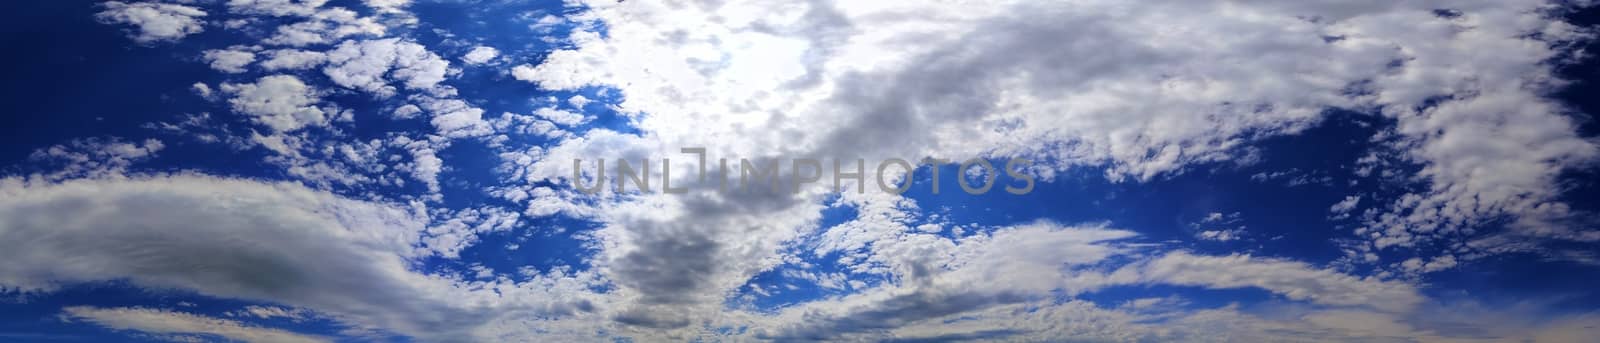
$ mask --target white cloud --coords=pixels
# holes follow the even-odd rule
[[[345,41],[334,50],[327,52],[328,66],[322,71],[338,85],[387,97],[395,94],[396,90],[390,83],[397,83],[411,90],[427,90],[433,88],[445,79],[449,63],[419,44],[394,38],[379,40]]]
[[[493,47],[483,46],[473,47],[467,54],[462,56],[462,61],[470,65],[479,65],[487,63],[499,56],[499,51]]]
[[[1359,204],[1363,196],[1355,195],[1353,196],[1348,196],[1343,200],[1331,206],[1329,210],[1332,215],[1331,219],[1340,220],[1350,217],[1351,213]]]
[[[326,54],[321,52],[289,49],[282,49],[280,50],[272,50],[265,52],[267,59],[259,64],[263,69],[269,70],[306,70],[314,68],[321,65],[326,62],[327,58]]]
[[[255,343],[301,343],[332,342],[330,339],[275,329],[258,327],[231,320],[215,318],[199,315],[148,308],[101,308],[82,306],[64,308],[64,315],[72,319],[90,322],[103,327],[119,330],[131,330],[160,335],[212,335],[230,340]]]
[[[327,0],[228,0],[227,5],[230,11],[237,14],[277,16],[309,16],[315,14],[320,7],[327,3]]]
[[[1406,312],[1425,300],[1414,287],[1403,283],[1382,281],[1375,278],[1359,278],[1332,271],[1318,269],[1304,263],[1284,260],[1255,258],[1243,255],[1223,256],[1199,256],[1183,252],[1173,252],[1139,267],[1140,280],[1161,284],[1186,285],[1214,288],[1236,288],[1251,287],[1263,289],[1297,300],[1304,300],[1320,304],[1346,306],[1366,306],[1392,312]]]
[[[124,175],[133,164],[152,158],[167,146],[160,141],[153,139],[130,143],[117,138],[107,139],[84,139],[76,140],[64,145],[57,145],[35,151],[29,157],[30,162],[38,166],[52,166],[55,170],[38,176],[50,180],[61,180],[71,178],[94,177],[114,177]]]
[[[513,67],[511,73],[515,79],[525,81],[536,82],[541,79],[536,75],[537,71],[535,67],[527,65],[519,65]]]
[[[208,85],[202,82],[197,82],[191,86],[191,90],[197,95],[206,100],[211,101],[215,101],[215,91]]]
[[[437,99],[426,97],[419,97],[422,107],[432,114],[430,121],[440,135],[451,138],[462,138],[483,136],[492,132],[491,126],[482,118],[484,111],[464,101],[456,99]]]
[[[282,318],[297,321],[302,321],[316,314],[303,310],[272,306],[261,306],[251,305],[237,311],[228,312],[228,316],[239,317],[251,317],[261,319],[267,319]]]
[[[222,84],[220,90],[234,96],[229,101],[234,111],[251,116],[251,120],[280,132],[294,131],[309,126],[317,126],[324,125],[328,119],[323,110],[315,106],[319,101],[319,97],[314,89],[293,75],[273,75],[260,78],[255,83],[241,84]]]
[[[566,126],[571,126],[580,125],[592,119],[582,114],[548,107],[543,107],[534,111],[534,115],[554,123]]]
[[[398,11],[403,11],[403,9],[411,4],[412,0],[365,0],[366,6],[382,11],[389,11],[393,12]]]
[[[590,103],[594,101],[584,96],[580,95],[575,95],[567,99],[568,103],[574,107],[581,110]]]
[[[242,73],[246,71],[246,67],[256,60],[256,54],[247,47],[241,47],[237,46],[232,48],[224,50],[208,50],[204,52],[202,56],[210,65],[213,69],[227,73]]]
[[[1200,231],[1196,233],[1196,237],[1203,240],[1219,241],[1224,242],[1242,239],[1244,234],[1246,233],[1244,229],[1215,230]]]
[[[1345,199],[1331,206],[1329,211],[1335,214],[1344,214],[1349,212],[1356,208],[1361,199],[1361,196],[1347,196]]]
[[[496,132],[504,134],[513,134],[528,135],[552,138],[566,137],[569,133],[558,128],[554,123],[531,116],[511,113],[503,113],[500,117],[492,119],[489,122]]]
[[[1198,222],[1189,224],[1192,229],[1196,230],[1195,237],[1202,240],[1226,242],[1244,239],[1248,233],[1245,226],[1241,225],[1243,218],[1240,212],[1225,214],[1218,212],[1212,212]]]
[[[199,18],[208,14],[197,8],[183,5],[143,2],[130,4],[118,1],[109,1],[102,4],[105,10],[96,14],[96,18],[102,22],[112,24],[124,24],[136,26],[137,32],[130,32],[130,38],[142,43],[173,41],[204,31],[203,23]]]
[[[297,46],[295,47],[320,44],[327,44],[350,37],[359,36],[382,37],[387,29],[370,17],[360,17],[356,12],[341,8],[333,8],[316,12],[304,21],[297,23],[278,27],[276,33],[262,42],[267,44]]]

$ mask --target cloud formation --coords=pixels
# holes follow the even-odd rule
[[[96,14],[96,18],[104,23],[133,25],[137,29],[129,32],[130,38],[142,43],[148,43],[178,40],[192,34],[204,32],[203,22],[200,18],[207,16],[206,12],[194,7],[184,5],[147,2],[128,3],[117,1],[109,1],[102,4],[104,10]]]
[[[63,314],[72,319],[90,322],[103,327],[120,330],[134,330],[173,339],[221,337],[229,340],[253,343],[308,343],[331,342],[330,339],[294,333],[282,330],[258,327],[230,320],[156,309],[140,308],[99,308],[83,306],[66,307]]]
[[[1533,250],[1547,242],[1600,242],[1600,236],[1564,224],[1580,214],[1562,201],[1561,173],[1593,161],[1600,150],[1549,92],[1564,84],[1553,73],[1574,44],[1593,35],[1552,15],[1555,2],[1534,0],[1383,2],[1003,1],[986,3],[773,1],[666,2],[570,1],[562,16],[522,13],[555,51],[533,57],[457,39],[447,29],[402,20],[410,0],[367,0],[374,13],[327,6],[326,0],[231,0],[219,5],[243,19],[223,25],[258,40],[204,51],[198,60],[227,75],[217,89],[197,82],[202,97],[226,96],[228,108],[264,132],[204,131],[242,149],[265,148],[288,181],[274,182],[197,175],[128,175],[129,166],[164,149],[162,141],[85,140],[41,150],[33,158],[64,162],[60,172],[0,179],[0,260],[0,288],[45,293],[67,285],[125,280],[141,288],[192,290],[206,296],[255,300],[325,314],[345,324],[440,341],[611,340],[980,340],[1203,341],[1580,338],[1594,328],[1592,315],[1552,316],[1551,324],[1497,323],[1512,312],[1454,308],[1428,296],[1419,277],[1497,254]],[[570,162],[577,158],[640,159],[680,155],[685,146],[732,158],[1029,158],[1044,183],[1094,172],[1105,181],[1127,185],[1259,163],[1259,142],[1303,133],[1345,110],[1384,124],[1352,172],[1398,194],[1354,193],[1316,212],[1353,225],[1331,235],[1345,256],[1332,263],[1250,253],[1206,254],[1104,222],[955,223],[908,197],[884,193],[836,195],[817,190],[780,194],[695,191],[683,195],[578,193]],[[468,259],[484,235],[565,220],[579,220],[582,264],[521,272],[521,280]],[[72,307],[66,315],[110,328],[252,340],[311,338],[222,319],[151,309]],[[98,20],[137,27],[136,42],[170,41],[201,31],[203,10],[185,5],[107,2]],[[499,69],[548,95],[471,100],[455,87],[462,71],[436,52],[469,47],[462,64]],[[1261,304],[1202,306],[1176,295],[1103,303],[1086,300],[1099,293],[1140,287],[1261,291]],[[1198,240],[1253,243],[1254,235],[1279,228],[1243,228],[1239,214],[1214,213],[1189,228]],[[380,132],[355,139],[354,110],[331,102],[359,94],[388,122],[358,128]],[[452,180],[447,174],[483,167],[460,152],[488,148],[495,180]],[[818,296],[781,296],[773,274],[818,287]],[[495,197],[493,205],[443,200],[451,187]],[[468,265],[466,273],[422,272],[424,260]],[[1508,229],[1471,235],[1495,220],[1513,223]],[[1452,326],[1494,326],[1475,335],[1449,331]],[[1482,316],[1432,321],[1457,309]],[[255,308],[240,313],[271,317],[287,312]],[[418,31],[444,37],[443,43],[418,40]],[[195,120],[165,127],[199,131]],[[850,212],[846,219],[823,220],[830,211]],[[675,175],[674,184],[694,183],[693,175]],[[414,123],[422,130],[386,131]]]

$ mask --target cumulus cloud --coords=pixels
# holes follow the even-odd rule
[[[367,6],[382,11],[402,11],[403,9],[411,4],[412,0],[366,0],[365,2]]]
[[[208,50],[203,53],[202,58],[206,60],[213,69],[227,73],[242,73],[246,71],[246,66],[252,63],[256,60],[256,54],[246,47],[236,47],[224,50]]]
[[[103,139],[91,138],[75,140],[66,144],[53,146],[35,151],[29,156],[30,161],[41,167],[50,167],[54,169],[43,174],[35,174],[49,180],[62,180],[72,178],[95,177],[110,177],[124,175],[133,164],[150,159],[167,146],[161,140],[149,139],[139,142],[127,142],[118,138]]]
[[[482,118],[484,111],[464,101],[456,99],[437,99],[426,97],[419,97],[422,102],[422,107],[432,114],[430,122],[441,135],[452,138],[461,138],[482,136],[492,132],[490,124]]]
[[[461,57],[462,61],[468,64],[477,65],[487,63],[499,56],[499,51],[493,47],[483,46],[479,46],[473,48],[466,54]]]
[[[592,119],[582,114],[548,107],[536,109],[533,114],[536,116],[554,123],[566,126],[573,126],[582,124]]]
[[[147,2],[129,3],[117,1],[109,1],[102,4],[104,10],[96,14],[96,18],[105,23],[133,25],[138,28],[130,34],[130,38],[142,43],[173,41],[204,31],[202,18],[208,14],[197,8],[184,5]]]
[[[325,124],[328,119],[324,111],[316,106],[319,101],[319,97],[314,88],[306,84],[297,77],[290,75],[273,75],[260,78],[255,83],[237,84],[226,83],[221,85],[221,90],[233,96],[229,101],[234,111],[251,116],[252,121],[281,132],[293,131],[309,126],[317,126]]]
[[[275,16],[309,16],[315,14],[320,7],[327,3],[327,0],[228,0],[226,4],[230,11],[237,14]]]
[[[434,87],[445,79],[449,63],[417,43],[394,38],[380,40],[346,41],[327,53],[328,66],[323,69],[324,73],[340,86],[364,91],[381,96],[392,96],[397,89],[389,83],[393,82],[411,90],[426,90]]]
[[[267,44],[286,45],[298,47],[310,45],[327,44],[354,36],[382,37],[387,29],[372,18],[359,16],[356,12],[341,8],[333,8],[316,12],[303,21],[289,25],[279,26],[275,34],[262,42]]]
[[[326,53],[315,51],[309,51],[290,49],[282,49],[280,50],[272,50],[265,52],[267,58],[259,64],[263,69],[270,70],[308,70],[319,66],[326,62],[327,58]]]

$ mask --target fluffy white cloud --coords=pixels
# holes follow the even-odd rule
[[[35,151],[29,156],[29,160],[39,166],[53,167],[53,171],[35,175],[48,180],[61,180],[71,178],[94,177],[113,177],[125,174],[134,163],[149,159],[165,148],[165,144],[158,140],[150,139],[140,142],[125,142],[119,138],[108,139],[85,139],[75,140],[67,144],[53,146]]]
[[[573,126],[583,124],[592,118],[579,113],[547,107],[543,107],[534,111],[533,115],[544,119],[554,123],[566,126]]]
[[[142,43],[177,40],[192,34],[199,33],[204,30],[201,18],[208,14],[198,8],[177,4],[169,4],[148,2],[128,3],[117,1],[109,1],[102,4],[104,11],[97,13],[96,18],[105,23],[134,25],[138,31],[130,33],[130,38]]]
[[[309,16],[315,14],[319,8],[328,2],[327,0],[228,0],[227,5],[230,11],[237,14],[275,16]]]
[[[332,51],[327,52],[328,66],[323,69],[324,73],[340,86],[364,91],[381,96],[392,96],[397,90],[389,84],[393,82],[413,90],[426,90],[434,87],[445,79],[449,63],[417,43],[394,38],[379,40],[345,41]]]
[[[317,126],[325,124],[328,119],[323,110],[315,106],[319,101],[319,97],[315,90],[293,75],[273,75],[260,78],[255,83],[239,84],[221,84],[221,90],[233,96],[229,101],[235,112],[251,116],[252,121],[269,127],[276,131],[284,132],[297,130],[309,126]]]
[[[206,60],[213,69],[227,73],[242,73],[246,71],[246,67],[256,60],[256,54],[247,47],[234,47],[226,50],[208,50],[203,53],[202,58]]]
[[[382,11],[400,11],[411,4],[412,0],[365,0],[366,5],[372,8]]]
[[[133,330],[175,339],[188,338],[221,337],[229,340],[256,343],[303,343],[332,342],[327,338],[300,334],[287,331],[253,326],[235,321],[185,313],[157,309],[141,308],[99,308],[82,306],[66,307],[63,314],[71,319],[90,322],[103,327],[119,330]],[[200,337],[192,336],[207,335]]]
[[[341,8],[334,8],[319,11],[309,17],[304,21],[297,23],[278,27],[275,34],[262,42],[269,44],[294,46],[298,47],[317,44],[327,44],[354,36],[382,37],[387,29],[372,18],[359,16],[356,12]]]
[[[462,138],[483,136],[493,132],[490,124],[483,119],[483,110],[473,106],[464,101],[456,99],[436,99],[428,97],[418,97],[422,102],[422,107],[432,114],[430,121],[440,135],[452,138]]]
[[[259,64],[263,69],[270,70],[305,70],[314,68],[321,65],[326,62],[327,58],[326,54],[322,52],[287,49],[273,50],[264,53],[269,57]]]
[[[1332,213],[1336,215],[1344,215],[1354,210],[1359,204],[1362,197],[1360,196],[1347,196],[1345,199],[1331,206],[1329,210]]]
[[[483,46],[479,46],[473,48],[466,54],[461,57],[463,62],[474,65],[487,63],[499,56],[499,51],[493,47]]]

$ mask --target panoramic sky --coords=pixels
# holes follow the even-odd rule
[[[1600,14],[1588,0],[1054,0],[1028,1],[630,0],[61,0],[0,3],[0,64],[8,65],[0,91],[0,342],[394,342],[919,341],[1248,342],[1283,341],[1436,342],[1584,342],[1600,335],[1600,128],[1592,116],[1600,111]]]

